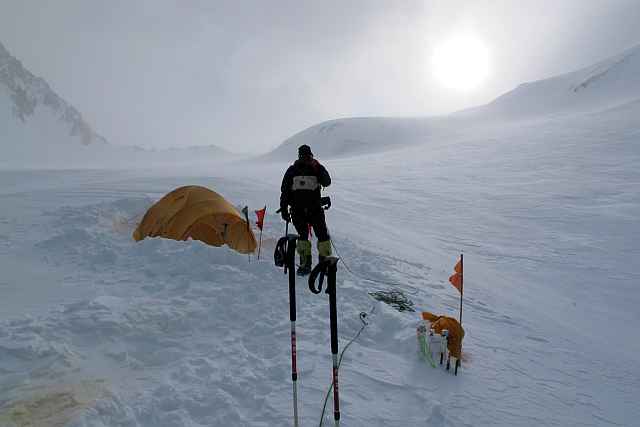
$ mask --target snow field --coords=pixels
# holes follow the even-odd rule
[[[229,198],[256,209],[277,196],[278,167],[273,173],[255,169],[264,182],[246,181],[224,170],[227,179],[194,175],[174,177],[129,174],[52,172],[34,176],[3,173],[2,205],[11,207],[0,217],[3,271],[14,271],[4,286],[42,301],[22,311],[10,307],[25,301],[11,291],[4,302],[0,344],[3,375],[0,385],[0,419],[16,419],[15,407],[22,402],[50,402],[28,406],[31,419],[42,417],[42,407],[55,407],[61,396],[73,402],[61,416],[59,426],[205,426],[218,425],[291,426],[291,394],[287,278],[271,264],[272,246],[284,228],[269,203],[262,260],[249,259],[224,248],[211,248],[200,243],[149,239],[136,244],[130,237],[136,218],[159,196],[185,182],[211,186]],[[350,275],[341,264],[338,275],[339,332],[341,349],[361,326],[357,313],[372,310],[370,324],[345,355],[340,377],[343,423],[350,426],[567,425],[626,425],[637,409],[632,397],[638,388],[637,360],[594,345],[594,341],[572,333],[572,325],[553,323],[556,294],[529,279],[519,292],[500,271],[505,265],[504,253],[522,251],[522,257],[506,259],[518,272],[541,265],[547,256],[539,252],[540,262],[526,249],[528,242],[497,236],[487,243],[480,235],[491,236],[490,201],[445,222],[453,206],[465,206],[464,178],[452,178],[440,189],[438,165],[445,165],[446,149],[428,158],[397,152],[405,161],[398,171],[399,158],[387,155],[332,162],[334,207],[327,213],[337,247],[350,268],[362,276],[399,283],[418,308],[455,315],[459,299],[446,280],[458,251],[456,241],[463,242],[466,257],[465,362],[458,378],[419,360],[415,337],[418,314],[401,313],[370,298],[366,292],[388,288]],[[310,294],[304,280],[297,280],[299,384],[303,425],[316,425],[331,376],[327,296]],[[377,178],[358,167],[365,160],[394,175],[396,179]],[[515,234],[522,229],[501,217],[502,233]],[[91,399],[83,399],[77,384],[91,384]],[[525,303],[537,293],[550,307]],[[19,270],[18,258],[31,273],[40,270],[51,280]],[[423,200],[430,200],[427,222],[421,214]],[[546,204],[543,193],[530,203]],[[330,403],[324,425],[332,424]],[[480,172],[470,162],[466,173]]]

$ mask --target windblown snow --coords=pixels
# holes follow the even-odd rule
[[[639,275],[632,267],[640,252],[640,159],[638,122],[640,102],[632,95],[569,114],[549,114],[525,121],[485,121],[474,118],[336,120],[304,131],[282,146],[294,158],[296,145],[306,140],[332,174],[332,208],[326,213],[332,237],[343,263],[338,266],[338,319],[341,350],[362,326],[358,313],[369,312],[368,325],[346,353],[339,375],[343,426],[634,426],[640,414],[637,398],[640,391]],[[272,263],[273,244],[285,229],[275,212],[285,163],[251,162],[188,171],[0,171],[0,372],[0,426],[293,426],[287,278]],[[148,239],[136,244],[130,234],[147,208],[168,191],[185,184],[209,186],[237,205],[268,209],[261,260],[195,242]],[[319,424],[323,400],[332,379],[327,296],[310,294],[305,280],[297,280],[299,384],[302,426]],[[415,332],[420,313],[400,312],[369,297],[368,292],[392,289],[403,291],[419,309],[456,317],[460,297],[447,280],[460,253],[465,253],[464,358],[459,376],[428,365],[418,355]],[[632,52],[569,78],[579,93],[605,85],[635,87]],[[323,425],[332,425],[330,401]]]

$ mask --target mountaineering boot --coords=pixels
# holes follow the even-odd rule
[[[297,270],[297,275],[300,276],[304,276],[309,275],[312,269],[312,257],[311,255],[305,256],[300,255],[300,265],[298,269]]]
[[[304,276],[310,274],[312,265],[311,242],[308,240],[298,240],[297,250],[300,256],[300,265],[297,271],[297,276]]]
[[[323,261],[328,257],[332,255],[331,241],[329,240],[325,240],[327,241],[318,241],[317,246],[319,257],[319,264]]]

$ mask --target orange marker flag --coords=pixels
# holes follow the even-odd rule
[[[450,283],[460,292],[462,293],[462,276],[457,273],[449,277],[449,279]]]
[[[459,262],[455,265],[454,270],[457,274],[458,273],[462,274],[462,265],[461,261],[457,261]]]
[[[458,261],[454,268],[455,273],[449,278],[450,283],[462,294],[463,292],[463,271],[462,262]]]

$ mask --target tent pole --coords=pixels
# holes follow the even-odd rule
[[[461,284],[460,289],[460,306],[459,321],[462,326],[462,321],[463,301],[463,270],[464,272],[463,265],[463,254],[461,254],[460,257],[460,263],[461,267],[460,280]]]
[[[462,328],[462,321],[463,299],[463,294],[464,284],[463,280],[464,274],[463,255],[462,252],[460,256],[461,274],[460,272],[461,277],[460,298],[460,316],[459,321]],[[454,374],[457,375],[458,369],[461,365],[462,349],[460,349],[460,358],[456,359],[456,362],[454,370]]]

